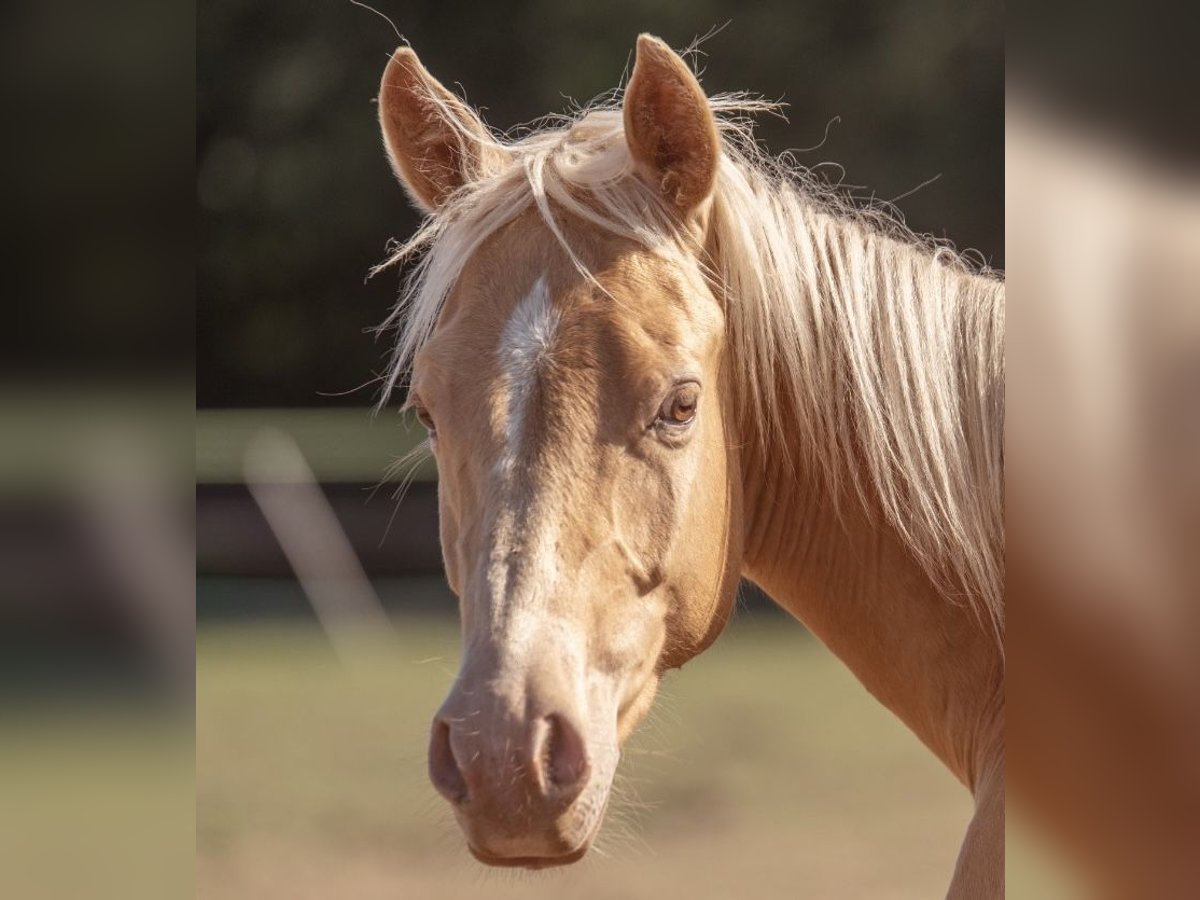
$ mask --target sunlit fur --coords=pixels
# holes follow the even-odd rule
[[[859,496],[863,507],[885,515],[945,597],[970,606],[1000,644],[1003,634],[1002,412],[1003,408],[1003,282],[994,273],[933,242],[916,237],[883,207],[860,208],[828,189],[789,158],[769,158],[755,144],[747,115],[772,110],[771,105],[738,94],[709,98],[724,144],[712,200],[706,247],[685,227],[660,191],[634,175],[618,96],[593,105],[570,117],[552,119],[511,139],[463,128],[461,140],[488,144],[477,155],[496,165],[449,196],[384,265],[412,263],[399,304],[384,326],[398,328],[398,340],[386,381],[385,396],[404,379],[466,261],[502,226],[533,206],[578,267],[588,275],[559,223],[564,211],[668,258],[700,258],[707,263],[712,289],[724,303],[744,429],[777,452],[804,456],[789,463],[822,471],[836,497]],[[446,108],[446,121],[457,122],[456,110]]]

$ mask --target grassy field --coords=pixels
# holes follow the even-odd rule
[[[448,619],[399,617],[396,645],[364,651],[352,675],[342,667],[315,626],[299,620],[202,626],[198,647],[197,738],[197,897],[225,900],[327,898],[621,898],[708,897],[929,898],[943,895],[970,809],[969,796],[918,742],[864,691],[835,659],[791,621],[775,616],[742,617],[712,650],[668,679],[654,715],[624,754],[617,799],[599,844],[584,862],[567,870],[535,874],[488,871],[468,858],[447,811],[425,781],[426,727],[455,670],[456,629]]]

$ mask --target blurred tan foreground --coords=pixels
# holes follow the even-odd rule
[[[304,623],[204,627],[198,643],[197,766],[197,896],[206,900],[462,898],[771,898],[786,897],[926,899],[943,895],[971,809],[969,795],[898,722],[880,707],[824,649],[784,617],[745,617],[706,654],[668,679],[657,710],[625,754],[604,833],[594,853],[570,870],[531,874],[486,870],[469,858],[451,819],[425,777],[426,727],[457,666],[457,629],[449,619],[398,618],[397,650],[374,657],[352,677],[339,667],[320,629]]]
[[[1070,120],[1019,95],[1009,99],[1007,120],[1008,360],[1007,482],[1008,486],[1008,779],[1010,800],[1038,826],[1036,849],[1072,863],[1092,896],[1116,898],[1195,898],[1200,890],[1200,178],[1159,164],[1119,134],[1071,125]]]

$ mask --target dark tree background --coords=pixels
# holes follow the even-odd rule
[[[606,3],[542,0],[511,3],[372,0],[392,20],[437,78],[462,87],[492,126],[507,129],[616,87],[629,65],[637,33],[650,30],[679,49],[716,26],[726,26],[702,46],[703,83],[707,91],[747,90],[789,103],[787,123],[765,117],[758,134],[772,151],[820,147],[797,155],[804,164],[836,163],[821,169],[862,195],[892,200],[937,177],[897,203],[912,228],[946,237],[1003,267],[1003,33],[1001,4],[940,0],[760,0],[754,4],[714,0],[618,0]],[[400,42],[386,21],[346,0],[262,3],[257,0],[208,0],[198,22],[197,191],[201,240],[198,269],[197,402],[201,406],[370,404],[377,397],[372,385],[353,392],[381,369],[389,346],[368,331],[385,316],[398,288],[395,272],[364,282],[368,268],[383,258],[388,238],[409,234],[417,223],[383,156],[372,103],[388,54]]]

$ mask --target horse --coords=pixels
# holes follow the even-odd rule
[[[584,857],[604,817],[621,746],[652,705],[660,678],[705,650],[725,627],[741,577],[752,580],[824,642],[974,795],[975,806],[949,887],[951,898],[1002,898],[1004,849],[1004,652],[1002,460],[1004,282],[999,274],[909,230],[886,210],[850,200],[787,158],[772,158],[755,143],[750,116],[771,106],[742,93],[707,97],[686,61],[654,36],[642,34],[624,92],[511,136],[497,135],[403,45],[388,59],[377,108],[387,157],[424,223],[384,264],[405,267],[400,300],[384,326],[398,331],[383,395],[407,386],[406,405],[426,428],[439,473],[440,537],[448,583],[460,602],[462,656],[459,672],[433,722],[428,752],[429,778],[453,810],[472,856],[489,865],[543,869]]]

